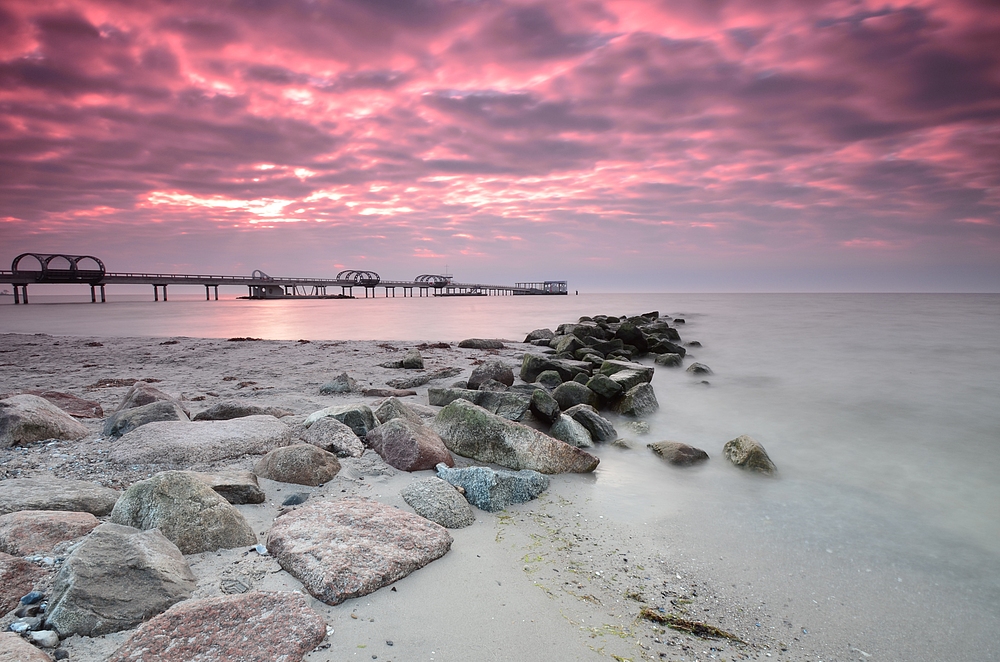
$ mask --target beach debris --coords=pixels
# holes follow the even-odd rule
[[[356,497],[308,504],[279,516],[267,535],[267,549],[277,560],[283,569],[302,582],[311,595],[330,605],[339,604],[347,599],[367,594],[396,581],[447,553],[452,545],[452,538],[445,528],[423,517],[372,500]]]
[[[316,486],[327,483],[339,473],[341,466],[335,455],[307,442],[273,449],[255,463],[253,471],[259,477],[286,483],[311,486]]]
[[[181,662],[191,660],[282,660],[286,662],[297,662],[322,642],[327,633],[325,620],[308,606],[306,597],[296,592],[254,592],[243,594],[188,600],[177,604],[143,624],[108,658],[108,662],[124,662],[140,659],[155,659],[164,662]]]
[[[23,394],[9,397],[0,401],[0,448],[8,448],[12,446],[21,446],[46,439],[77,440],[83,438],[89,433],[88,428],[47,400],[35,395]]]
[[[56,577],[46,618],[46,624],[64,636],[73,635],[96,636],[131,628],[148,618],[191,596],[198,583],[179,549],[158,530],[140,531],[134,528],[105,522],[97,527],[67,558]]]
[[[333,417],[323,417],[316,421],[306,429],[302,437],[303,441],[314,445],[335,455],[340,458],[351,457],[360,457],[364,452],[364,445],[352,428]]]
[[[92,513],[78,512],[31,510],[23,510],[0,516],[0,552],[22,557],[49,553],[59,543],[75,539],[87,534],[100,523]]]
[[[319,390],[320,394],[326,395],[347,393],[357,390],[357,381],[345,372],[343,372],[322,385]]]
[[[551,426],[548,433],[552,437],[578,448],[589,448],[593,447],[593,440],[589,431],[583,425],[573,418],[565,414],[560,414],[557,419]]]
[[[654,443],[647,444],[647,447],[659,456],[671,464],[678,466],[688,466],[708,460],[710,456],[703,450],[683,443],[666,440]]]
[[[335,418],[351,428],[359,438],[364,439],[368,432],[376,427],[377,423],[374,414],[368,405],[358,403],[332,406],[312,413],[305,419],[304,424],[309,427],[322,418],[327,417]]]
[[[517,470],[530,469],[544,473],[583,472],[593,471],[599,464],[598,458],[524,425],[503,418],[465,400],[459,399],[450,403],[438,413],[434,425],[450,451],[463,456]]]
[[[747,435],[742,435],[724,444],[723,452],[726,458],[739,467],[767,475],[773,475],[778,470],[769,457],[764,448],[759,442]]]
[[[491,380],[497,381],[509,387],[514,384],[514,374],[512,368],[499,360],[490,360],[476,366],[468,380],[467,385],[467,389],[478,390],[481,385]]]
[[[534,499],[549,487],[549,477],[532,470],[509,471],[477,466],[454,469],[450,469],[442,464],[437,467],[437,476],[451,484],[464,490],[465,497],[471,504],[484,511],[495,512],[503,510],[511,504],[527,502]]]
[[[726,639],[746,645],[746,642],[735,635],[719,628],[702,622],[686,619],[671,613],[666,613],[659,609],[645,607],[640,612],[640,617],[656,623],[665,625],[672,629],[688,633],[701,638]]]
[[[506,349],[503,341],[499,339],[491,339],[471,338],[463,340],[458,343],[458,347],[462,348],[471,349],[487,350],[494,349]]]
[[[264,503],[265,495],[259,484],[256,475],[249,471],[241,470],[226,470],[212,473],[188,471],[190,475],[204,483],[230,503],[236,505]]]
[[[417,471],[431,469],[441,462],[452,467],[454,462],[447,448],[439,435],[421,421],[416,421],[400,417],[391,420],[370,431],[365,438],[366,444],[382,457],[390,466],[403,471]]]
[[[420,515],[449,529],[463,528],[475,522],[475,515],[468,501],[453,485],[437,477],[429,477],[411,482],[401,490],[400,496]]]
[[[100,517],[110,513],[121,493],[118,491],[85,481],[57,478],[49,476],[28,478],[13,478],[0,481],[0,515],[23,510],[37,510],[87,512]]]
[[[279,418],[292,415],[294,413],[287,409],[277,407],[263,406],[231,401],[226,401],[214,405],[194,415],[192,420],[196,421],[219,420],[229,420],[257,415],[267,415]]]
[[[33,584],[44,576],[45,572],[24,558],[0,552],[0,614],[5,614],[19,605],[35,604],[31,602],[22,602],[26,598],[31,599]]]
[[[165,471],[130,486],[117,502],[111,514],[111,522],[143,530],[157,529],[185,554],[255,545],[257,540],[250,525],[237,509],[203,482],[184,471]]]
[[[174,401],[164,400],[120,410],[115,412],[105,420],[102,434],[107,437],[119,437],[131,431],[149,423],[165,421],[189,421],[188,417],[184,410]]]
[[[195,464],[238,458],[248,454],[261,455],[277,447],[288,445],[292,440],[292,428],[270,415],[255,415],[228,420],[190,422],[186,421],[166,421],[147,424],[123,435],[115,446],[110,449],[109,457],[113,462],[128,465],[158,465],[165,467],[185,469]]]

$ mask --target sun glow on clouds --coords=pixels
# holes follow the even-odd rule
[[[217,196],[210,198],[201,198],[188,194],[161,192],[154,192],[149,195],[148,200],[152,205],[168,205],[184,207],[199,207],[213,209],[222,209],[234,211],[242,211],[274,221],[283,215],[286,207],[296,201],[285,199],[270,199],[266,198],[251,200],[228,199]],[[280,219],[287,222],[296,222],[303,219]]]

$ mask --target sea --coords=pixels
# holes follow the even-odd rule
[[[709,365],[712,375],[693,376],[682,369],[657,367],[653,384],[661,409],[649,419],[650,435],[636,439],[637,450],[600,449],[601,465],[586,486],[587,507],[642,533],[655,546],[685,558],[686,566],[729,591],[758,599],[762,613],[782,615],[784,631],[774,635],[815,644],[828,660],[1000,660],[1000,294],[593,294],[523,297],[378,297],[349,300],[208,300],[174,295],[168,303],[140,295],[123,295],[97,305],[80,296],[38,296],[33,292],[30,306],[13,306],[11,297],[0,297],[0,333],[43,333],[60,336],[229,337],[324,340],[352,339],[456,341],[473,336],[521,340],[529,331],[599,314],[632,315],[653,311],[686,320],[679,328],[684,342],[698,340],[689,360]],[[722,460],[723,443],[745,433],[763,443],[779,470],[773,480],[739,471]],[[641,446],[667,438],[706,449],[712,459],[701,466],[682,470],[666,465]]]

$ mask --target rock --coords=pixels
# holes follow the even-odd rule
[[[532,470],[509,471],[477,466],[455,469],[440,466],[436,469],[438,477],[464,490],[466,499],[480,509],[489,512],[500,511],[513,504],[526,502],[538,497],[549,485],[549,477]]]
[[[138,660],[166,662],[297,662],[322,642],[327,633],[326,621],[308,606],[305,596],[296,592],[254,592],[244,594],[188,600],[177,604],[142,625],[108,658],[108,662],[134,662]]]
[[[537,329],[530,332],[526,337],[524,341],[526,343],[530,343],[537,340],[551,340],[555,335],[549,328],[545,328],[543,329]]]
[[[592,391],[584,385],[574,381],[562,383],[551,393],[563,411],[579,404],[586,404],[595,407],[599,404],[597,394]]]
[[[265,494],[259,485],[256,475],[249,471],[239,470],[231,470],[210,473],[198,472],[186,472],[206,485],[225,499],[231,504],[237,505],[250,504],[259,504],[265,501]]]
[[[0,401],[13,396],[26,394],[41,397],[65,412],[76,418],[104,418],[103,408],[98,402],[81,398],[72,394],[55,391],[35,389],[29,389],[0,394]]]
[[[337,475],[341,468],[336,456],[311,444],[305,443],[278,448],[271,451],[254,464],[254,473],[260,477],[280,482],[311,486],[318,486],[328,482]]]
[[[637,418],[646,416],[658,410],[659,406],[658,402],[651,384],[643,383],[633,387],[627,391],[620,401],[616,402],[613,407],[614,411],[620,414]]]
[[[196,580],[179,549],[158,530],[143,531],[111,523],[104,523],[97,527],[66,559],[56,577],[46,618],[47,625],[64,637],[76,634],[93,637],[130,628],[189,597],[196,587]]]
[[[679,353],[663,353],[657,355],[654,361],[656,364],[668,367],[681,367],[683,358]]]
[[[501,361],[497,360],[485,362],[474,369],[468,381],[468,389],[475,390],[479,389],[480,385],[491,379],[499,382],[509,387],[513,385],[514,379],[513,370]]]
[[[409,389],[385,388],[372,388],[363,390],[362,394],[367,397],[380,397],[384,398],[389,397],[395,397],[397,398],[417,395],[416,391]]]
[[[78,440],[87,435],[90,430],[44,398],[38,396],[25,394],[12,396],[0,401],[0,448],[24,445],[37,441],[49,439]]]
[[[574,354],[576,351],[585,347],[584,343],[575,335],[564,335],[562,336],[557,336],[550,341],[550,347],[556,350],[557,354]]]
[[[435,426],[449,450],[460,455],[514,469],[530,469],[544,473],[581,472],[592,472],[599,463],[599,459],[589,454],[524,425],[503,418],[464,400],[456,400],[440,411],[435,421]]]
[[[724,446],[723,453],[734,465],[766,475],[773,475],[777,470],[761,444],[747,435],[743,435],[727,442]]]
[[[143,530],[158,529],[185,554],[254,545],[257,541],[255,534],[242,514],[231,504],[201,481],[184,471],[165,471],[130,486],[121,497],[111,513],[111,522]]]
[[[510,387],[503,383],[493,379],[489,379],[479,384],[476,390],[485,391],[504,392],[508,391]],[[466,382],[466,386],[468,386],[468,382]]]
[[[687,346],[694,347],[698,347],[698,348],[702,347],[702,343],[699,341],[694,340],[696,341],[691,341],[686,343]]]
[[[469,503],[453,485],[439,478],[430,477],[411,482],[401,492],[402,497],[419,515],[447,528],[463,528],[475,522],[475,516]]]
[[[357,385],[355,380],[349,376],[346,372],[343,372],[321,386],[319,392],[324,395],[339,394],[348,393],[356,390]]]
[[[531,394],[530,409],[534,415],[547,423],[552,424],[559,418],[561,411],[559,404],[556,401],[548,392],[542,389],[537,389]]]
[[[635,325],[629,322],[624,322],[619,327],[615,333],[615,338],[619,339],[626,345],[630,345],[636,348],[640,354],[648,352],[648,343],[642,331]]]
[[[373,412],[377,421],[381,424],[386,423],[393,419],[400,418],[416,423],[423,423],[422,417],[405,403],[394,397],[390,397],[381,403]]]
[[[368,432],[377,426],[373,412],[366,404],[349,404],[328,407],[313,413],[308,416],[304,422],[307,427],[324,417],[332,417],[349,426],[359,438],[364,439]]]
[[[539,373],[535,383],[539,384],[548,389],[555,389],[564,382],[558,371],[552,370],[546,370]]]
[[[355,433],[353,429],[335,418],[325,417],[318,420],[306,429],[302,439],[306,442],[342,458],[347,457],[360,457],[364,452],[364,445]]]
[[[40,630],[29,633],[29,641],[38,646],[44,648],[53,648],[58,647],[60,641],[58,633],[52,630]]]
[[[42,570],[24,559],[0,551],[0,615],[6,614],[17,606],[21,597],[32,591],[34,584],[42,579],[46,573]]]
[[[647,373],[641,371],[628,369],[630,370],[622,370],[610,375],[609,379],[622,387],[622,391],[626,392],[637,385],[650,382],[647,378]]]
[[[462,399],[478,405],[490,412],[511,420],[520,420],[528,410],[530,406],[530,396],[522,392],[506,392],[484,391],[464,389],[444,389],[430,388],[428,392],[428,399],[430,404],[436,406],[445,406],[458,399]]]
[[[626,427],[635,434],[640,435],[644,435],[650,432],[649,422],[633,420],[626,422]]]
[[[474,338],[470,339],[465,339],[458,343],[458,347],[463,348],[484,350],[497,349],[497,350],[506,348],[502,340],[496,339],[483,339]]]
[[[653,368],[639,363],[611,359],[605,361],[600,368],[599,372],[610,377],[619,372],[626,371],[631,371],[640,373],[642,382],[648,383],[652,381],[654,370]]]
[[[291,442],[292,438],[291,428],[274,417],[255,415],[229,420],[190,422],[182,421],[170,421],[150,423],[123,435],[109,454],[110,460],[124,464],[147,464],[186,469],[195,464],[238,458],[248,454],[260,455]]]
[[[276,519],[268,533],[267,550],[279,563],[283,569],[299,580],[314,598],[335,606],[347,599],[366,595],[405,576],[447,553],[452,543],[452,538],[445,528],[420,516],[364,498],[346,497],[307,504]]]
[[[228,420],[250,416],[268,415],[277,418],[292,415],[292,411],[276,407],[263,407],[246,403],[232,402],[221,402],[193,416],[193,421],[220,420]]]
[[[649,351],[658,354],[664,354],[671,353],[678,354],[682,357],[686,355],[687,350],[683,347],[667,340],[659,339],[649,347]]]
[[[51,662],[51,658],[18,635],[12,632],[2,632],[0,635],[0,662]]]
[[[572,446],[579,448],[588,448],[593,447],[593,440],[588,430],[573,418],[565,414],[561,414],[549,430],[549,435]]]
[[[424,369],[424,361],[419,349],[410,349],[405,354],[401,362],[401,367],[405,369]]]
[[[391,420],[368,433],[365,442],[391,466],[402,471],[417,471],[431,469],[440,462],[453,467],[453,460],[444,443],[436,432],[422,423],[400,418]]]
[[[708,460],[709,456],[705,451],[679,442],[669,441],[661,441],[653,444],[647,444],[647,448],[651,449],[655,453],[673,465],[682,466],[687,466]]]
[[[0,551],[15,556],[28,556],[49,553],[59,543],[75,539],[87,534],[100,523],[92,513],[81,512],[30,510],[22,510],[0,516]]]
[[[566,410],[564,413],[571,417],[583,426],[589,432],[592,439],[597,442],[604,442],[613,441],[618,438],[618,434],[611,422],[600,415],[594,407],[584,404],[580,404]]]
[[[104,436],[119,437],[131,431],[149,423],[163,421],[189,421],[187,414],[173,401],[158,401],[144,405],[121,410],[114,413],[106,419],[103,430]]]
[[[39,510],[85,512],[98,516],[103,516],[110,513],[121,493],[115,490],[89,482],[67,479],[60,479],[46,476],[34,478],[14,478],[0,481],[0,515],[25,510]]]
[[[706,365],[699,363],[695,362],[688,366],[686,372],[694,374],[713,374],[713,371]]]
[[[133,384],[126,393],[122,401],[115,410],[115,412],[146,405],[156,402],[163,401],[173,402],[183,409],[183,405],[175,398],[163,392],[146,382],[138,381]]]
[[[555,370],[563,381],[571,381],[577,373],[591,375],[591,365],[586,362],[556,359],[539,354],[525,353],[520,371],[520,377],[524,382],[533,383],[544,370]]]
[[[596,393],[601,403],[606,403],[611,402],[621,395],[624,390],[623,386],[617,381],[606,375],[598,373],[589,379],[586,385],[590,390]]]

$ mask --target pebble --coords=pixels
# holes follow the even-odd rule
[[[54,655],[55,660],[64,660],[70,658],[69,652],[64,649],[60,648],[55,650],[53,655]]]
[[[44,648],[54,648],[58,646],[60,641],[57,633],[52,630],[41,630],[30,633],[29,637],[32,643],[36,644]]]
[[[303,503],[309,498],[310,494],[308,493],[301,492],[290,495],[282,502],[282,506],[299,505]]]
[[[23,596],[20,600],[20,605],[32,605],[38,602],[43,599],[44,595],[43,593],[37,591],[33,591]]]
[[[37,617],[25,617],[13,622],[9,627],[10,630],[16,633],[24,633],[30,631],[37,630],[41,625],[42,620]]]

